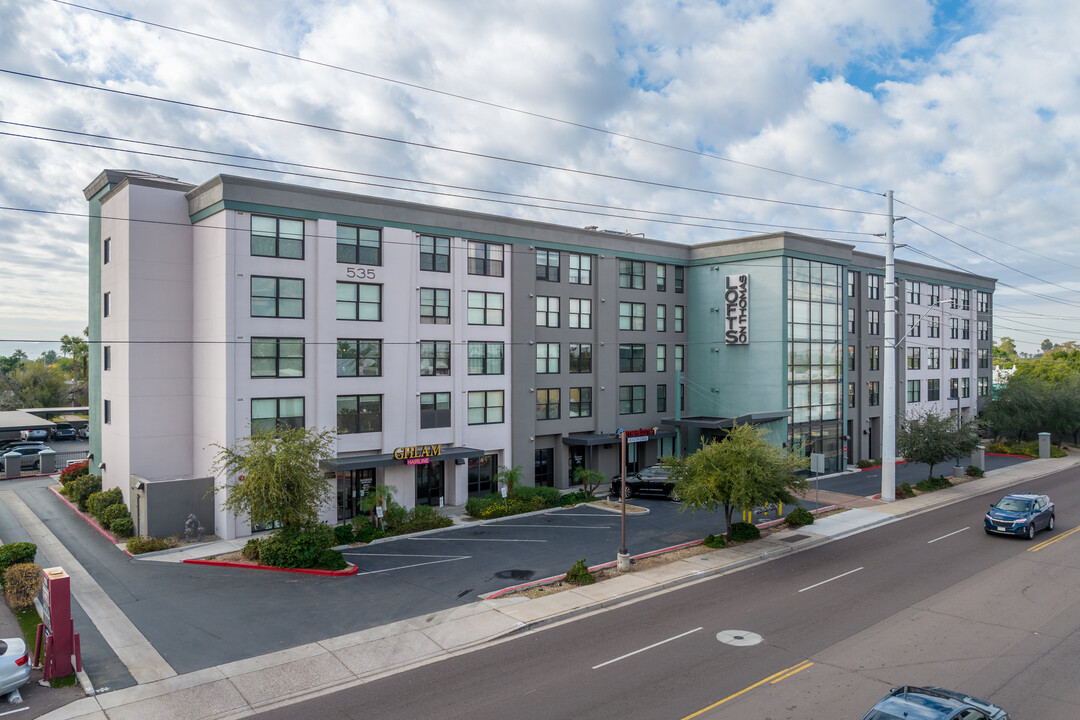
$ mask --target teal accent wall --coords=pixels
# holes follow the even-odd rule
[[[88,203],[88,341],[88,384],[89,428],[90,433],[89,450],[94,459],[89,466],[92,474],[100,474],[99,464],[102,460],[101,435],[103,408],[101,388],[102,357],[101,340],[101,269],[102,265],[101,198],[113,188],[110,183],[100,190]]]

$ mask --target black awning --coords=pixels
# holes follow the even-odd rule
[[[785,410],[781,411],[777,411],[757,413],[752,413],[741,416],[736,420],[738,424],[760,424],[789,418],[789,412]]]
[[[596,433],[583,433],[562,437],[562,443],[569,446],[580,446],[590,447],[598,445],[605,445],[616,444],[620,442],[620,438],[616,435]]]
[[[736,424],[761,424],[789,418],[788,410],[745,414],[735,418],[708,416],[699,416],[685,417],[678,420],[671,418],[662,418],[663,423],[683,427],[688,427],[711,430],[729,429]]]
[[[392,452],[387,454],[359,455],[334,458],[320,463],[321,467],[335,471],[341,471],[382,467],[407,464],[405,460],[396,458]],[[438,455],[430,457],[431,462],[435,462],[468,458],[479,458],[486,454],[484,450],[466,447],[452,447],[450,448],[442,448]]]

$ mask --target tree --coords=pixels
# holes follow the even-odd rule
[[[279,426],[277,430],[261,429],[227,447],[214,444],[218,452],[211,468],[213,473],[239,476],[237,482],[214,490],[227,492],[223,505],[237,517],[245,513],[253,524],[265,526],[276,524],[286,526],[317,523],[320,509],[330,503],[334,492],[319,462],[333,457],[335,434],[331,431],[312,428],[290,428]]]
[[[583,467],[579,467],[575,469],[574,477],[576,482],[582,484],[586,496],[590,498],[594,496],[595,491],[598,486],[606,480],[605,475],[597,470],[587,469]]]
[[[496,480],[506,486],[508,496],[512,494],[513,489],[521,484],[523,476],[523,469],[520,465],[512,468],[505,466],[500,466],[499,470],[496,475]]]
[[[46,365],[53,365],[57,363],[58,356],[55,350],[50,349],[45,351],[41,353],[40,358],[41,362]]]
[[[4,409],[58,407],[65,403],[67,392],[66,378],[58,368],[37,362],[23,362],[13,373],[1,376],[0,387],[8,392],[0,392],[0,408]]]
[[[1040,347],[1043,352],[1047,352],[1051,350],[1055,347],[1054,343],[1048,338],[1043,340]]]
[[[667,457],[660,459],[675,482],[674,494],[680,498],[684,509],[712,511],[722,506],[728,535],[730,540],[733,513],[736,508],[759,506],[774,502],[795,502],[794,494],[808,488],[808,479],[797,474],[797,470],[807,467],[809,460],[797,457],[765,440],[769,431],[748,424],[733,426],[722,440],[708,442],[695,453],[685,458]]]
[[[73,379],[78,380],[79,374],[79,370],[84,368],[85,361],[88,355],[88,345],[84,337],[77,335],[75,336],[63,335],[61,339],[61,354],[65,356],[71,356],[73,363]]]
[[[369,513],[371,524],[375,527],[381,527],[379,516],[377,509],[381,507],[385,518],[385,512],[392,499],[393,493],[397,490],[393,486],[383,485],[373,485],[370,492],[366,493],[362,500],[362,509]]]
[[[919,462],[928,464],[930,469],[928,477],[932,479],[934,466],[951,457],[967,456],[979,446],[979,434],[977,425],[974,421],[963,422],[958,425],[956,418],[928,412],[921,416],[905,419],[898,430],[896,437],[896,452],[910,462]]]
[[[1015,341],[1010,337],[1005,336],[1001,338],[1000,343],[993,348],[993,363],[995,367],[1009,368],[1014,367],[1019,358],[1015,345]]]
[[[20,349],[16,349],[10,356],[0,356],[0,375],[8,375],[14,373],[24,361],[28,359],[26,353]]]

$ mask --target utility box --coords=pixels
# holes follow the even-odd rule
[[[149,480],[133,475],[130,478],[130,507],[135,534],[153,537],[184,536],[189,516],[195,515],[202,527],[204,534],[210,535],[215,534],[214,521],[214,477]]]
[[[71,613],[70,576],[60,567],[42,569],[42,588],[35,602],[42,621],[37,628],[34,649],[34,665],[43,667],[45,680],[64,677],[82,669],[79,635],[75,633]]]

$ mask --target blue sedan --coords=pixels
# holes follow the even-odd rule
[[[1009,494],[1002,498],[997,504],[992,506],[984,519],[984,527],[987,534],[1008,534],[1022,536],[1030,540],[1034,538],[1036,532],[1043,529],[1052,530],[1055,525],[1055,506],[1046,495],[1034,494]]]

